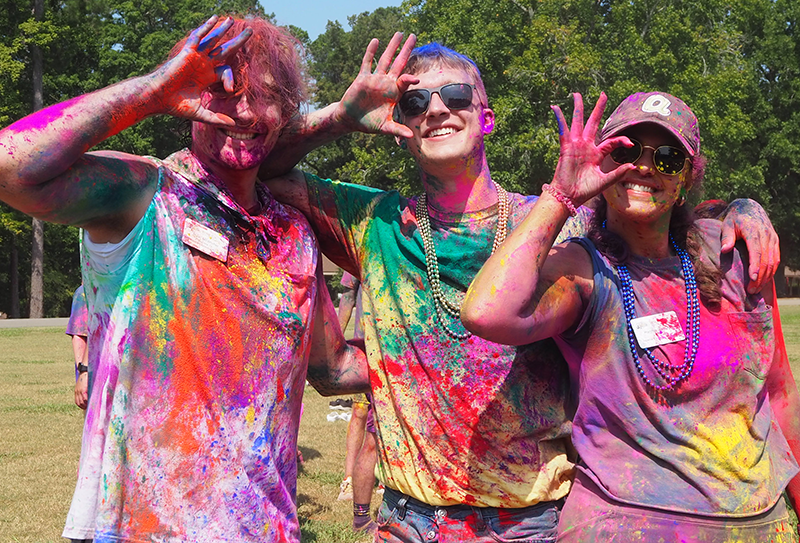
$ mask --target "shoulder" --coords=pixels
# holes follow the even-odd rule
[[[522,212],[527,214],[539,198],[537,195],[523,195],[518,193],[510,192],[508,194],[512,207],[512,211],[517,212]]]
[[[693,230],[699,253],[695,256],[719,269],[721,263],[722,229],[722,223],[715,219],[696,219],[693,224]]]
[[[375,215],[386,217],[387,213],[393,215],[409,207],[411,201],[394,190],[388,191],[358,184],[322,178],[307,172],[303,172],[308,189],[309,199],[312,207],[323,209],[333,206],[342,213],[359,218]]]
[[[339,193],[360,193],[372,195],[391,194],[383,190],[358,184],[329,179],[320,177],[312,173],[304,171],[300,173],[304,176],[306,183],[310,189],[324,189]]]

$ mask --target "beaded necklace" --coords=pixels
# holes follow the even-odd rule
[[[664,385],[657,384],[645,374],[638,354],[636,342],[631,321],[636,318],[632,281],[628,269],[623,263],[616,266],[620,280],[621,290],[626,318],[629,343],[634,363],[639,374],[646,384],[658,391],[672,390],[691,375],[699,346],[700,336],[700,314],[698,294],[695,272],[690,258],[686,251],[678,247],[670,233],[670,243],[680,258],[685,285],[687,301],[687,326],[690,337],[690,347],[686,348],[683,363],[673,365],[658,359],[651,349],[647,348],[642,349],[651,361],[653,369],[668,383]]]
[[[443,313],[447,313],[452,319],[460,320],[461,302],[454,303],[446,298],[441,287],[440,276],[437,257],[431,232],[430,217],[427,196],[424,192],[417,202],[417,220],[425,254],[426,266],[426,272],[434,300],[437,320],[447,334],[454,339],[463,340],[468,338],[472,335],[469,331],[461,332],[455,331],[446,324]],[[498,195],[498,224],[492,248],[492,255],[507,236],[507,225],[510,208],[508,193],[499,185],[493,181]]]

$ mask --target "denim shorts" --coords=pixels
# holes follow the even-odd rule
[[[514,542],[519,543],[554,543],[556,539],[558,520],[563,501],[545,502],[524,508],[512,509],[475,507],[467,505],[431,506],[387,487],[377,517],[378,530],[374,541],[384,543],[459,543],[463,542],[478,543]]]

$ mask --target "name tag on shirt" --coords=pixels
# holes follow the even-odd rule
[[[190,218],[186,218],[183,229],[182,240],[185,244],[223,262],[227,262],[227,257],[229,241],[226,237],[210,228],[201,224]]]
[[[631,320],[631,324],[633,331],[638,343],[641,348],[649,348],[685,340],[685,336],[677,316],[677,314],[673,311],[636,318]]]

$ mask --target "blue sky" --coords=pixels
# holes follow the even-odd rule
[[[312,41],[325,30],[326,23],[330,20],[338,20],[345,30],[349,30],[347,23],[348,16],[374,10],[380,7],[399,6],[402,0],[261,0],[262,5],[267,13],[274,13],[278,24],[285,25],[294,25],[307,31]]]

